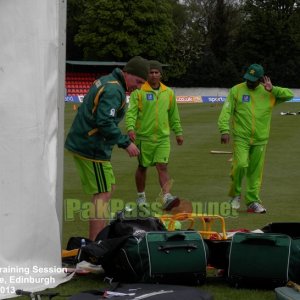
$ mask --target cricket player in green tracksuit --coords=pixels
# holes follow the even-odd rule
[[[259,195],[262,179],[263,170],[266,147],[269,136],[272,110],[275,105],[293,99],[293,92],[289,89],[272,85],[270,78],[264,75],[264,70],[262,66],[257,64],[252,64],[247,70],[244,76],[245,82],[238,84],[231,88],[224,104],[218,121],[218,125],[221,136],[221,143],[229,143],[230,137],[230,129],[233,139],[233,157],[231,171],[231,187],[228,195],[232,197],[231,202],[232,208],[239,209],[240,207],[242,184],[243,177],[246,176],[247,183],[245,197],[248,212],[261,213],[265,213],[266,209],[262,205]]]
[[[167,168],[170,152],[170,130],[175,133],[177,144],[182,146],[183,140],[182,129],[175,95],[173,90],[165,85],[160,81],[162,73],[162,66],[158,61],[150,60],[150,70],[147,82],[142,86],[140,90],[135,90],[130,97],[129,107],[126,116],[126,125],[129,137],[138,147],[140,151],[138,158],[139,164],[135,174],[136,185],[138,194],[137,202],[140,204],[146,202],[145,190],[146,176],[146,171],[149,166],[156,166],[162,193],[162,209],[169,210],[178,205],[179,201],[178,197],[171,195],[170,190],[171,186]]]

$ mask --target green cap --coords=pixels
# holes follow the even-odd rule
[[[162,72],[162,65],[159,61],[153,60],[149,60],[150,67],[150,71],[152,69],[156,69],[160,71],[161,74]]]
[[[145,59],[140,56],[136,56],[134,57],[128,61],[123,70],[124,71],[128,73],[139,77],[145,79],[143,80],[147,80],[149,72],[149,61]]]
[[[247,80],[254,82],[260,80],[264,75],[264,70],[262,66],[258,64],[252,64],[247,70],[244,76],[244,79]]]

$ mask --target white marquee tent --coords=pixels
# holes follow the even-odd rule
[[[38,291],[53,287],[69,279],[61,268],[61,227],[63,156],[63,121],[65,57],[66,0],[0,0],[0,140],[0,299],[15,297],[15,290],[20,289],[32,291]]]

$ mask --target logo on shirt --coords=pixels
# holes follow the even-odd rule
[[[115,114],[115,109],[113,107],[110,111],[110,116],[113,116],[114,118]]]
[[[154,100],[154,95],[151,93],[147,93],[146,95],[146,99],[150,101],[153,100]]]
[[[97,79],[94,83],[95,84],[98,89],[102,84],[100,80],[101,79]]]
[[[243,95],[242,98],[242,102],[250,102],[250,96],[248,95]]]

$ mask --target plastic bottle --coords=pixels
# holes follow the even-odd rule
[[[81,240],[81,247],[85,247],[86,245],[86,241],[83,237]]]

